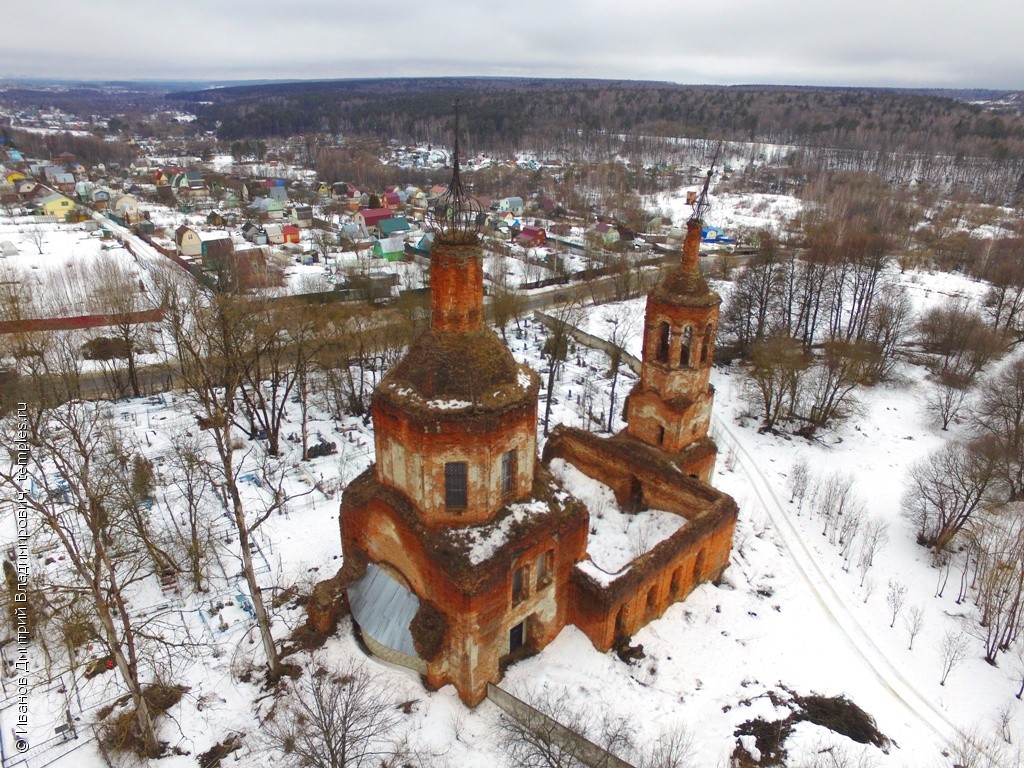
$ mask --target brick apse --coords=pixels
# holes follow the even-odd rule
[[[339,514],[344,563],[336,577],[317,586],[309,605],[309,626],[320,632],[333,632],[340,614],[347,609],[366,646],[379,657],[417,669],[432,689],[451,683],[467,705],[478,704],[509,662],[545,647],[569,623],[585,632],[598,650],[606,651],[688,595],[698,583],[718,578],[728,563],[737,510],[734,500],[709,485],[717,450],[708,433],[713,392],[708,382],[720,301],[696,270],[701,222],[689,226],[682,259],[648,297],[642,376],[626,402],[627,429],[607,439],[568,427],[556,427],[538,461],[536,437],[539,378],[531,369],[517,364],[502,339],[483,323],[483,260],[471,207],[465,211],[456,161],[449,193],[455,192],[438,228],[431,260],[431,325],[377,387],[372,400],[376,462],[346,488]],[[590,512],[549,473],[548,464],[559,458],[610,487],[623,511],[663,510],[685,518],[685,525],[613,575],[600,572],[587,557]]]

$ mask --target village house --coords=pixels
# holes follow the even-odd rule
[[[284,282],[284,272],[275,265],[266,248],[257,247],[233,251],[225,251],[210,255],[203,259],[204,270],[213,277],[219,290],[245,291],[282,286]]]
[[[405,216],[398,216],[393,218],[384,219],[379,222],[377,227],[381,237],[390,237],[398,235],[404,235],[413,232],[414,228]]]
[[[201,197],[206,196],[209,192],[208,187],[200,172],[196,170],[189,170],[184,172],[173,174],[168,180],[168,184],[179,197]]]
[[[62,220],[74,211],[76,207],[74,201],[62,194],[54,192],[39,198],[36,202],[37,210],[41,215],[55,217]]]
[[[295,225],[302,229],[306,229],[312,227],[313,223],[313,208],[309,205],[301,205],[297,204],[292,206],[291,211],[291,217]]]
[[[501,212],[509,212],[516,216],[521,216],[524,209],[524,200],[520,197],[512,196],[514,197],[506,197],[498,200],[496,204],[492,204],[492,208],[496,205],[495,209]]]
[[[246,221],[240,229],[242,237],[247,241],[259,245],[265,245],[268,241],[267,235],[263,227],[250,221]]]
[[[376,240],[373,245],[372,251],[374,258],[381,258],[391,261],[402,261],[405,257],[405,240],[401,235],[392,237],[383,237]]]
[[[516,236],[515,241],[518,245],[529,248],[545,246],[547,238],[544,228],[535,226],[523,226],[519,234]]]
[[[137,223],[140,219],[140,210],[138,198],[133,194],[128,193],[119,196],[114,199],[110,207],[113,212],[129,224]]]
[[[300,242],[300,230],[295,225],[283,223],[272,223],[266,225],[264,229],[267,239],[270,244],[278,245],[288,243],[296,243]]]
[[[262,220],[269,221],[273,221],[283,219],[285,214],[285,202],[268,197],[260,197],[253,200],[248,207],[248,211],[257,216]]]
[[[178,254],[183,257],[191,259],[202,258],[228,253],[234,250],[233,242],[229,234],[223,230],[213,231],[204,231],[185,225],[181,225],[175,231],[175,243]]]
[[[371,233],[378,232],[378,225],[383,221],[393,218],[394,214],[392,210],[385,208],[377,208],[375,209],[363,209],[354,214],[353,218],[353,222],[360,226],[364,233]]]

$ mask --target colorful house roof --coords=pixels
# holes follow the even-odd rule
[[[378,208],[374,209],[365,209],[359,212],[366,227],[370,228],[378,226],[381,221],[394,217],[394,211],[387,208]]]
[[[382,220],[378,223],[378,228],[382,236],[389,237],[393,235],[412,231],[413,228],[406,217],[401,216],[391,218]]]

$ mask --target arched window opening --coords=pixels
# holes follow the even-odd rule
[[[675,570],[671,579],[670,590],[673,596],[678,597],[680,594],[682,587],[682,568]]]
[[[701,580],[705,562],[705,550],[701,548],[694,563],[693,574],[693,582],[696,584]]]
[[[658,340],[656,352],[656,359],[660,362],[668,362],[671,337],[671,330],[670,325],[666,322],[659,323]]]
[[[711,358],[714,328],[712,324],[708,324],[703,335],[701,348],[700,363],[702,365],[709,363]]]
[[[646,611],[648,616],[650,617],[655,615],[657,611],[657,603],[656,586],[652,586],[648,591],[646,601]]]
[[[615,634],[616,640],[622,639],[627,636],[626,628],[627,616],[627,607],[624,603],[617,612],[615,624]]]
[[[690,367],[692,336],[692,327],[687,326],[683,329],[680,353],[680,367]]]

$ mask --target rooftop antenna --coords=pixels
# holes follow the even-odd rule
[[[693,213],[688,221],[695,221],[702,222],[704,216],[711,206],[708,200],[708,192],[709,184],[713,174],[715,166],[724,144],[720,141],[717,145],[701,191],[697,199],[693,204]]]
[[[433,203],[429,208],[426,217],[426,222],[440,240],[452,244],[468,244],[477,242],[483,217],[482,208],[478,200],[466,192],[461,181],[459,159],[459,118],[460,98],[454,101],[454,131],[452,175],[447,188]]]

